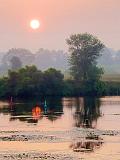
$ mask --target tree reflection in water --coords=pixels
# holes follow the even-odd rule
[[[48,119],[50,121],[54,121],[58,119],[63,114],[63,110],[62,101],[60,98],[49,98],[46,100],[47,104],[47,112],[48,113],[44,112],[44,100],[41,102],[33,102],[21,103],[17,103],[12,105],[10,104],[8,108],[0,108],[0,112],[2,112],[4,114],[10,114],[10,121],[13,121],[18,120],[23,121],[29,123],[38,123],[38,121],[43,119],[44,118]]]
[[[100,109],[100,103],[99,99],[87,97],[83,98],[77,98],[76,101],[76,110],[74,116],[75,121],[75,125],[76,127],[91,128],[96,128],[97,123],[97,119],[101,116]]]
[[[43,110],[41,106],[33,104],[34,103],[27,103],[25,104],[15,104],[12,108],[12,110],[8,113],[11,115],[10,120],[11,121],[19,120],[24,122],[31,123],[38,123],[38,119],[39,120],[43,118],[43,115],[42,110]]]
[[[101,115],[100,110],[100,104],[99,99],[98,99],[87,97],[83,98],[80,98],[74,99],[74,105],[76,106],[74,115],[75,125],[76,127],[87,128],[96,128],[98,119]],[[70,145],[70,148],[72,148],[74,152],[92,152],[96,149],[100,148],[103,142],[102,138],[99,137],[91,134],[90,136],[85,138],[86,139],[81,139],[80,141],[74,142]]]
[[[54,121],[61,117],[63,113],[63,107],[61,98],[49,97],[49,99],[47,101],[48,110],[46,116],[48,120],[53,121]]]
[[[74,123],[74,127],[89,128],[96,128],[98,118],[101,116],[100,109],[100,104],[99,99],[84,97],[86,98],[62,98],[64,99],[54,97],[46,99],[47,105],[47,112],[44,112],[44,106],[43,106],[45,99],[41,102],[37,101],[31,103],[31,102],[16,104],[14,103],[11,107],[11,104],[7,109],[6,107],[0,108],[0,113],[10,115],[10,121],[14,121],[17,120],[29,123],[33,123],[36,124],[40,121],[48,119],[50,123],[51,122],[55,121],[58,119],[63,115],[63,106],[64,108],[64,114],[63,118],[61,122],[63,122],[63,120],[66,120],[65,126],[66,125],[70,123],[71,128],[72,127]],[[87,151],[92,152],[97,148],[98,148],[102,145],[103,141],[99,136],[96,136],[92,134],[90,136],[83,139],[80,139],[82,138],[76,136],[74,141],[70,146],[71,149],[76,152],[82,152]],[[48,121],[46,121],[47,125],[49,125]],[[70,118],[69,120],[68,115],[68,113]]]

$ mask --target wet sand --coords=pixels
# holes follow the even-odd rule
[[[36,159],[46,159],[51,160],[56,159],[61,160],[76,159],[74,160],[85,159],[105,159],[103,160],[112,159],[119,159],[120,155],[120,149],[119,151],[120,145],[120,131],[108,130],[103,131],[105,130],[86,129],[82,129],[74,128],[73,130],[61,131],[46,131],[48,132],[43,131],[39,132],[40,131],[1,131],[0,134],[0,159],[8,160],[17,159],[24,159],[22,160],[29,159],[29,160]],[[88,145],[88,147],[85,146]],[[107,152],[106,150],[107,147]]]

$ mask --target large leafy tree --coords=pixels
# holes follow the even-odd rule
[[[97,59],[100,55],[101,50],[105,47],[104,46],[102,42],[98,39],[92,35],[87,33],[83,33],[85,34],[77,34],[71,35],[69,39],[67,39],[67,43],[69,47],[70,56],[69,59],[70,68],[71,74],[75,80],[85,82],[83,81],[88,81],[91,79],[99,79],[102,72],[102,70],[96,66],[97,62]]]

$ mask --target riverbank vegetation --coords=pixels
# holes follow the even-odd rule
[[[22,68],[19,66],[21,66],[20,62],[18,63],[14,63],[18,60],[14,60],[12,64],[13,64],[12,70],[8,70],[8,76],[4,77],[0,79],[0,97],[7,97],[12,96],[22,98],[30,97],[49,96],[92,96],[115,95],[120,95],[120,82],[118,81],[105,81],[101,78],[104,72],[104,69],[97,66],[97,61],[98,59],[101,55],[101,50],[105,47],[103,43],[98,39],[92,35],[88,34],[89,33],[85,33],[83,34],[79,34],[71,35],[68,40],[67,38],[67,42],[69,49],[69,60],[68,58],[70,75],[68,79],[65,79],[63,74],[58,70],[54,68],[50,68],[44,71],[39,70],[35,65],[27,66]]]
[[[90,80],[92,81],[80,82],[76,82],[75,80],[71,79],[64,79],[64,75],[59,71],[55,69],[51,68],[43,72],[39,70],[34,66],[27,66],[24,68],[22,68],[18,71],[9,71],[8,76],[0,79],[0,97],[3,98],[7,98],[11,96],[21,98],[39,97],[42,96],[91,96],[120,95],[120,82],[102,81],[98,80],[96,81]]]

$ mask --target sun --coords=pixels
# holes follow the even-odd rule
[[[39,29],[40,25],[40,24],[39,20],[35,19],[34,19],[30,21],[30,27],[35,30],[38,29]]]

